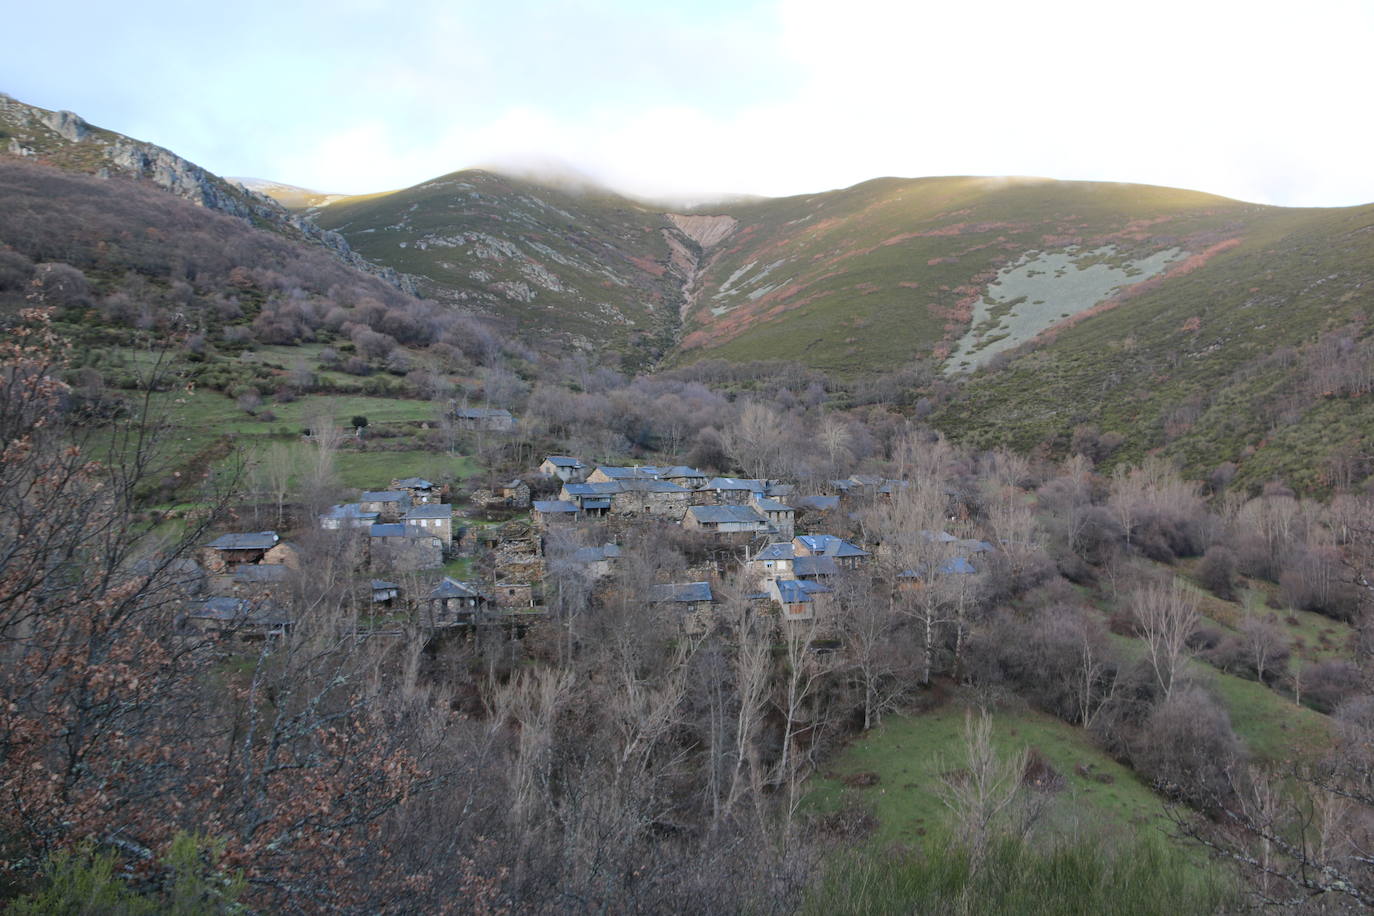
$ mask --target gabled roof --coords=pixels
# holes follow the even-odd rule
[[[487,597],[476,586],[445,576],[429,595],[430,599],[469,598],[483,598]]]
[[[545,458],[545,461],[552,464],[557,467],[581,468],[585,466],[579,459],[568,456],[560,456],[552,455]]]
[[[781,601],[786,604],[809,603],[813,601],[812,592],[805,587],[809,584],[800,580],[776,580],[776,587]]]
[[[320,516],[321,518],[346,520],[347,519],[359,519],[376,518],[379,513],[372,511],[364,511],[359,503],[352,503],[332,506],[330,510]]]
[[[795,500],[797,507],[821,511],[832,510],[838,508],[840,497],[831,495],[800,496]]]
[[[693,492],[675,483],[667,480],[652,478],[650,479],[624,479],[617,482],[623,492],[641,492],[687,494]]]
[[[433,489],[434,483],[419,477],[407,477],[409,478],[399,479],[394,482],[395,486],[402,489]]]
[[[401,490],[388,490],[384,491],[363,491],[360,498],[360,502],[401,502],[409,499],[409,494]]]
[[[252,533],[233,533],[222,535],[207,546],[220,550],[246,550],[269,549],[276,545],[280,538],[275,531],[265,531]]]
[[[855,483],[851,480],[843,479],[836,479],[829,482],[832,487],[843,493],[847,492],[854,487]]]
[[[756,479],[746,479],[726,477],[716,477],[706,482],[702,489],[721,490],[746,490],[758,493],[764,493],[767,489],[767,481]]]
[[[700,478],[704,479],[706,475],[701,471],[687,466],[671,466],[660,468],[660,477],[667,479],[686,477]]]
[[[891,494],[901,489],[909,488],[910,481],[889,479],[884,481],[878,492],[880,494]]]
[[[574,503],[563,500],[534,500],[531,505],[535,511],[546,514],[569,513],[575,513],[579,510]]]
[[[991,543],[985,541],[974,539],[963,539],[959,541],[960,548],[971,553],[982,553],[993,552],[995,549]]]
[[[579,564],[586,565],[602,561],[618,559],[621,555],[621,550],[619,546],[614,544],[606,544],[580,548],[572,554],[572,560]]]
[[[923,529],[917,533],[926,540],[931,542],[948,543],[954,542],[959,539],[954,536],[944,531],[932,531]]]
[[[564,489],[569,495],[582,497],[591,496],[606,496],[623,491],[621,485],[617,480],[608,482],[582,483],[568,483],[564,485]]]
[[[788,542],[781,543],[771,543],[754,556],[754,560],[774,561],[779,560],[793,560],[795,551],[792,543]]]
[[[191,608],[188,614],[191,618],[224,621],[256,626],[284,626],[290,622],[288,615],[273,603],[254,603],[242,598],[214,597],[199,602]]]
[[[372,579],[370,583],[372,590],[378,590],[399,589],[400,586],[396,583],[378,579]]]
[[[784,504],[776,500],[765,498],[755,498],[754,503],[755,507],[764,512],[790,512],[794,511],[793,507]]]
[[[936,573],[940,575],[967,575],[976,574],[977,570],[967,558],[960,556],[955,556],[944,561],[936,567]],[[925,574],[925,567],[904,570],[899,574],[899,578],[922,578]]]
[[[651,592],[651,599],[655,601],[689,603],[713,602],[714,598],[708,581],[654,585]]]
[[[687,510],[702,524],[742,523],[756,524],[761,526],[767,524],[766,518],[760,514],[751,506],[725,505],[727,506],[692,506]]]
[[[454,416],[461,419],[511,418],[512,416],[508,410],[500,408],[455,408]]]
[[[819,555],[842,558],[849,557],[869,556],[868,552],[845,540],[833,535],[824,534],[820,535],[800,535],[794,540],[799,540],[809,550]]]
[[[664,469],[656,466],[598,466],[597,470],[614,480],[629,479],[654,479],[659,477]]]
[[[369,532],[371,537],[408,537],[408,527],[402,523],[375,523],[370,526]]]
[[[287,567],[280,565],[263,564],[265,565],[240,565],[234,571],[233,576],[236,581],[248,584],[260,584],[279,583],[285,580],[288,574]]]
[[[524,481],[519,478],[514,478],[502,485],[503,488],[508,489],[516,488],[520,486],[528,486]]]
[[[848,479],[854,483],[861,486],[881,486],[885,481],[883,477],[875,475],[869,475],[855,474]]]
[[[435,518],[446,519],[452,519],[453,509],[450,504],[434,503],[423,503],[410,508],[403,517],[404,520],[429,519]]]
[[[829,576],[838,574],[838,567],[833,557],[827,556],[799,556],[794,559],[793,574],[799,578],[806,578],[820,576]]]

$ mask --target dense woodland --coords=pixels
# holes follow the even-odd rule
[[[1114,460],[1120,442],[1087,426],[1067,430],[1035,454],[966,450],[923,424],[952,390],[921,365],[877,378],[840,380],[786,365],[712,362],[631,378],[591,353],[544,352],[484,319],[413,298],[332,258],[137,185],[6,163],[0,173],[0,307],[5,324],[0,381],[0,882],[15,912],[556,912],[1031,911],[1204,912],[1274,906],[1333,912],[1374,903],[1374,691],[1370,607],[1374,507],[1366,454],[1325,470],[1321,489],[1232,488],[1233,464],[1192,481],[1159,457],[1133,465]],[[793,481],[802,494],[859,471],[908,482],[888,500],[868,500],[823,519],[826,532],[880,546],[870,564],[837,577],[830,620],[786,627],[752,609],[743,575],[722,582],[714,627],[695,634],[644,595],[702,562],[703,542],[646,520],[619,532],[625,554],[610,583],[595,584],[557,555],[607,538],[593,523],[549,546],[546,623],[518,639],[503,633],[445,643],[356,637],[356,547],[299,523],[292,534],[303,561],[287,583],[291,629],[282,638],[247,644],[190,634],[182,624],[192,552],[276,498],[306,519],[342,496],[323,437],[282,436],[315,471],[273,489],[247,455],[207,471],[171,445],[153,394],[210,388],[270,429],[273,407],[328,393],[366,393],[435,404],[419,447],[474,457],[482,473],[454,489],[525,474],[547,453],[687,463],[710,471]],[[917,848],[866,848],[875,815],[859,800],[829,810],[810,801],[812,783],[857,736],[952,703],[968,710],[967,729],[938,788],[949,825]],[[1169,840],[1062,830],[1055,812],[1073,804],[1028,758],[993,749],[989,712],[1033,708],[1072,726],[1151,786],[1170,821]],[[1329,718],[1324,742],[1278,760],[1247,748],[1211,678],[1219,670]],[[1305,360],[1311,385],[1293,397],[1368,396],[1371,363],[1353,328],[1274,359]],[[511,435],[479,436],[444,425],[453,403],[502,405],[522,417]],[[935,573],[950,554],[933,530],[994,544],[977,577]],[[1341,622],[1349,644],[1312,647],[1293,634],[1299,611]],[[260,348],[322,346],[281,369],[241,357]],[[176,501],[197,506],[171,526],[157,507]],[[1231,620],[1216,619],[1242,595],[1265,596]],[[920,588],[901,587],[909,570],[925,570]]]

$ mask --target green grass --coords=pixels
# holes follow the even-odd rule
[[[1066,843],[1024,844],[1009,839],[996,844],[981,867],[974,871],[968,855],[954,836],[932,845],[923,855],[892,859],[853,855],[842,857],[831,866],[823,883],[810,894],[801,912],[815,916],[842,914],[965,914],[983,916],[1131,914],[1135,916],[1213,913],[1237,908],[1241,902],[1235,884],[1216,868],[1203,866],[1157,837],[1143,836],[1130,843],[1103,843],[1089,837]]]
[[[335,464],[340,483],[345,486],[361,489],[385,489],[393,478],[417,476],[436,482],[452,479],[463,479],[481,470],[472,458],[463,456],[450,456],[444,453],[427,450],[397,451],[361,451],[345,450],[338,453]]]
[[[951,702],[925,714],[887,718],[881,726],[861,736],[835,758],[824,775],[815,779],[809,801],[817,812],[828,812],[855,803],[870,807],[879,824],[871,844],[877,848],[920,845],[923,837],[946,828],[948,811],[936,793],[941,774],[959,768],[963,751],[965,707]],[[1084,732],[1043,713],[1022,709],[995,713],[993,739],[1000,752],[1011,753],[1028,746],[1044,757],[1064,779],[1064,788],[1056,794],[1057,819],[1066,829],[1095,828],[1136,830],[1144,825],[1163,826],[1161,802],[1132,771],[1104,754]],[[865,788],[846,787],[843,777],[869,772],[878,774],[879,784]],[[1108,782],[1081,775],[1076,768],[1081,765]]]
[[[1332,740],[1331,720],[1327,716],[1298,704],[1265,685],[1212,669],[1205,669],[1205,680],[1226,708],[1234,731],[1254,757],[1263,761],[1278,763],[1290,760],[1311,760],[1329,748]]]

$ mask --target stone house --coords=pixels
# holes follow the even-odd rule
[[[556,523],[575,520],[579,512],[578,506],[571,502],[563,500],[533,500],[531,516],[532,520],[537,527],[544,529]]]
[[[358,504],[364,512],[377,512],[381,521],[397,521],[410,507],[410,497],[408,492],[403,490],[388,490],[384,491],[363,491]]]
[[[444,544],[437,535],[424,533],[403,523],[375,523],[369,531],[369,546],[371,565],[374,569],[384,569],[400,571],[411,571],[437,568],[443,564]]]
[[[566,456],[548,456],[541,464],[538,469],[543,474],[557,478],[565,483],[585,481],[587,474],[587,466],[577,458]]]
[[[371,595],[371,602],[375,605],[390,606],[400,597],[401,591],[399,584],[381,579],[372,579],[370,583]]]
[[[530,508],[531,502],[531,490],[528,484],[519,478],[515,478],[501,485],[498,489],[498,494],[509,507],[520,509]]]
[[[404,491],[409,495],[411,506],[438,502],[440,498],[438,489],[434,483],[425,479],[416,477],[393,479],[390,484],[390,491]]]
[[[682,520],[685,528],[694,528],[721,534],[743,533],[754,534],[765,534],[768,530],[769,524],[766,518],[750,505],[727,505],[711,506],[691,506]]]
[[[501,408],[476,408],[462,407],[454,409],[453,418],[457,426],[463,429],[497,431],[511,431],[515,425],[515,419],[508,410]]]
[[[667,480],[649,479],[629,479],[618,481],[619,491],[611,493],[611,514],[619,516],[632,516],[641,515],[661,517],[677,521],[681,519],[689,506],[693,492]]]
[[[204,557],[204,565],[210,572],[218,572],[242,564],[255,564],[261,562],[269,550],[276,546],[280,539],[275,530],[262,532],[225,534],[208,544]]]
[[[558,499],[575,504],[582,514],[594,517],[606,515],[610,513],[612,496],[621,490],[620,482],[605,482],[569,483],[564,485]]]
[[[189,627],[203,633],[228,634],[260,638],[284,633],[290,624],[289,616],[277,605],[269,601],[256,601],[241,597],[216,596],[193,602],[186,611],[186,622]]]
[[[698,495],[695,502],[700,505],[744,505],[750,503],[756,496],[763,497],[767,495],[767,481],[756,479],[747,479],[723,477],[716,477],[708,481],[696,491]]]
[[[621,556],[621,550],[619,546],[614,544],[582,547],[572,553],[571,562],[585,569],[592,579],[598,579],[611,575],[615,565]]]
[[[650,595],[651,603],[669,605],[682,616],[682,627],[688,634],[699,634],[709,631],[714,621],[714,598],[709,581],[697,582],[654,585]]]
[[[532,585],[528,583],[502,582],[495,585],[496,601],[497,605],[503,609],[515,610],[534,607],[534,599]]]
[[[746,562],[745,567],[748,574],[762,583],[777,579],[795,579],[794,568],[795,559],[793,546],[790,542],[769,544]]]
[[[794,528],[795,510],[790,506],[773,499],[754,494],[751,504],[766,517],[774,533],[781,538],[790,540],[794,535]]]
[[[478,586],[445,576],[428,596],[426,617],[421,623],[434,627],[466,626],[485,622],[493,602]]]
[[[868,552],[845,540],[833,535],[822,534],[818,535],[799,535],[792,540],[798,556],[828,557],[834,560],[839,567],[847,569],[857,568],[871,556]]]
[[[778,579],[766,583],[766,589],[770,595],[782,608],[782,620],[814,620],[823,615],[828,606],[826,600],[830,592],[829,588],[814,581],[795,579]]]
[[[427,503],[414,506],[402,516],[402,522],[413,535],[426,535],[439,538],[445,550],[451,549],[453,542],[453,509],[451,505],[440,503]]]
[[[380,520],[380,513],[375,511],[365,511],[359,503],[351,503],[334,506],[319,517],[321,528],[325,530],[364,529],[370,528],[372,524]]]
[[[696,469],[684,466],[672,466],[661,469],[660,478],[677,484],[688,489],[697,489],[704,485],[708,476]]]

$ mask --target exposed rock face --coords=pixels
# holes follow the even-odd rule
[[[732,233],[737,226],[737,219],[727,215],[688,215],[668,213],[667,217],[683,234],[697,243],[703,250],[712,248]]]
[[[264,223],[328,248],[347,264],[372,274],[413,295],[416,291],[413,279],[389,267],[377,266],[354,252],[341,234],[321,229],[305,217],[292,214],[271,198],[230,182],[161,147],[93,126],[70,111],[52,111],[28,105],[0,92],[0,127],[11,136],[4,149],[8,154],[46,159],[55,165],[93,173],[105,177],[117,172],[148,181],[175,195],[205,208],[220,211],[257,225]]]

